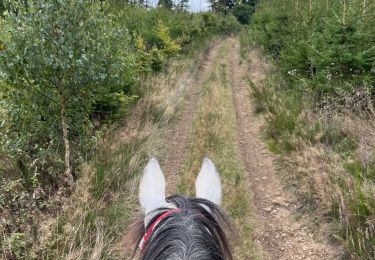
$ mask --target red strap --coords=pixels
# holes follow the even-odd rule
[[[145,246],[146,242],[151,234],[155,226],[164,218],[174,212],[178,212],[182,210],[180,208],[176,208],[178,209],[175,209],[165,212],[158,217],[150,226],[147,231],[144,235],[141,241],[139,246],[142,251],[143,251]]]

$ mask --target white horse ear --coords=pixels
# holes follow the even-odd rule
[[[218,205],[221,203],[221,183],[219,175],[212,161],[207,158],[204,158],[203,163],[195,184],[196,188],[196,197],[203,198],[208,200]]]
[[[142,207],[146,215],[152,211],[159,208],[164,207],[168,205],[165,199],[165,179],[157,159],[152,157],[144,169],[142,178],[140,183],[139,200]]]

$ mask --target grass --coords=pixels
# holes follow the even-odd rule
[[[178,184],[178,192],[194,196],[195,192],[194,183],[202,163],[202,159],[206,156],[214,162],[220,174],[223,188],[223,201],[222,205],[233,221],[238,232],[239,240],[233,243],[236,247],[234,253],[235,259],[248,259],[256,257],[257,251],[252,241],[252,231],[254,227],[252,212],[250,204],[251,199],[251,195],[245,179],[243,162],[241,161],[236,141],[237,128],[231,87],[229,75],[229,69],[227,66],[229,45],[227,41],[219,50],[213,64],[212,68],[202,86],[198,108],[193,123],[193,132],[189,148],[188,148],[184,166],[180,173],[180,180]]]
[[[256,85],[248,79],[247,82],[254,99],[256,112],[266,114],[264,118],[271,127],[267,127],[265,130],[265,137],[267,140],[269,148],[274,152],[278,154],[282,152],[290,152],[298,150],[298,139],[302,138],[313,142],[314,137],[319,129],[319,125],[313,124],[307,127],[305,126],[304,119],[307,115],[301,113],[305,106],[309,106],[309,101],[305,100],[304,99],[301,93],[291,90],[282,90],[282,84],[285,84],[278,74],[270,74],[261,84]]]
[[[240,27],[235,18],[212,13],[193,14],[163,9],[148,10],[134,5],[129,5],[121,1],[110,1],[103,9],[108,16],[106,27],[120,26],[128,36],[129,48],[120,52],[125,55],[121,70],[132,71],[122,84],[118,84],[125,93],[117,95],[105,95],[101,98],[97,98],[93,108],[79,112],[80,116],[74,117],[73,109],[69,115],[73,121],[83,118],[88,127],[78,127],[80,131],[69,134],[75,141],[72,146],[72,162],[78,186],[85,186],[70,197],[72,189],[66,190],[60,178],[62,164],[59,153],[61,146],[59,141],[49,141],[52,137],[41,131],[39,137],[32,141],[25,131],[11,131],[12,135],[7,136],[3,130],[3,90],[0,90],[0,209],[5,218],[0,225],[0,242],[1,254],[7,258],[20,257],[23,253],[26,258],[58,257],[75,258],[87,258],[100,255],[105,256],[112,254],[113,241],[118,239],[132,217],[127,213],[129,208],[121,206],[121,202],[135,206],[134,187],[145,159],[149,154],[158,155],[164,152],[161,146],[164,128],[172,123],[181,103],[182,93],[186,84],[186,74],[194,67],[198,52],[207,52],[207,41],[220,35],[226,35]],[[88,144],[97,143],[105,124],[111,124],[123,117],[123,113],[133,112],[133,103],[125,105],[128,100],[123,95],[128,95],[135,104],[136,96],[145,96],[139,102],[137,115],[122,124],[130,127],[123,130],[127,137],[112,128],[96,150]],[[14,159],[21,154],[26,154],[22,159],[33,174],[35,189],[29,191],[30,178],[26,175],[24,183],[20,181],[19,170]],[[56,140],[58,140],[59,126],[42,116],[40,120],[57,128]],[[86,172],[80,172],[81,164],[89,160],[89,167],[83,167]],[[46,225],[39,236],[39,225]],[[88,137],[82,139],[77,136],[78,132]],[[56,217],[64,205],[60,217]],[[92,161],[91,153],[97,154]],[[26,124],[36,121],[21,121]],[[13,119],[19,123],[16,115]],[[2,144],[6,141],[11,145]],[[17,111],[23,111],[21,106]],[[24,127],[30,130],[34,127]],[[171,62],[172,56],[175,62]]]
[[[375,186],[374,179],[375,145],[374,141],[375,127],[374,123],[375,116],[373,112],[371,99],[359,89],[352,95],[347,93],[331,102],[329,106],[316,103],[312,100],[309,92],[291,88],[285,80],[283,75],[276,70],[269,70],[265,81],[258,84],[249,83],[253,98],[260,115],[265,118],[265,139],[270,150],[279,155],[279,171],[286,186],[293,190],[300,202],[300,213],[309,212],[315,224],[327,230],[321,230],[324,234],[342,242],[351,256],[360,259],[373,259],[375,255]]]
[[[36,258],[51,259],[59,258],[70,259],[128,259],[133,249],[127,233],[129,226],[140,212],[138,202],[138,183],[140,174],[149,155],[163,157],[166,130],[173,124],[185,94],[187,78],[193,76],[198,70],[192,58],[176,58],[170,62],[168,69],[156,75],[147,76],[142,86],[145,94],[138,102],[131,113],[124,122],[112,127],[99,143],[95,159],[82,168],[83,175],[78,181],[74,192],[66,203],[59,217],[46,223],[42,231],[42,243],[35,245]],[[198,54],[194,60],[199,60]]]

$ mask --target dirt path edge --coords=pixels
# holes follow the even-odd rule
[[[295,197],[284,189],[277,177],[274,165],[275,158],[268,150],[262,140],[262,122],[260,118],[255,115],[253,106],[250,99],[248,85],[241,79],[246,75],[255,84],[259,84],[266,75],[265,65],[258,52],[254,50],[250,54],[250,64],[240,66],[239,45],[238,39],[233,39],[233,44],[235,51],[232,57],[232,80],[233,94],[239,132],[238,135],[238,142],[244,161],[245,167],[253,194],[253,205],[257,220],[257,227],[253,238],[255,243],[259,245],[267,255],[267,259],[337,259],[339,254],[338,249],[324,240],[318,240],[302,222],[297,221],[294,215],[297,206]]]

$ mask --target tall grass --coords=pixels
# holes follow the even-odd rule
[[[325,223],[329,222],[333,226],[328,230],[323,230],[324,234],[343,242],[353,256],[363,259],[372,259],[374,255],[374,233],[375,199],[374,168],[375,143],[372,138],[375,132],[374,117],[372,110],[372,102],[367,90],[356,91],[356,95],[345,92],[334,101],[318,103],[312,102],[309,92],[300,92],[283,85],[288,83],[281,72],[269,70],[267,74],[267,79],[259,84],[254,84],[249,80],[249,86],[258,112],[265,118],[266,126],[264,135],[270,150],[280,155],[280,171],[285,184],[296,193],[301,205],[300,211],[311,213],[314,217],[315,224],[326,227]],[[366,112],[362,107],[367,107]]]
[[[40,258],[48,258],[85,259],[89,258],[100,259],[127,259],[132,252],[134,246],[131,242],[131,234],[126,232],[136,216],[140,214],[137,193],[139,177],[148,157],[152,155],[162,158],[164,153],[165,133],[168,127],[170,127],[184,97],[187,85],[183,84],[197,71],[194,60],[183,58],[170,63],[168,68],[165,72],[149,77],[141,86],[147,90],[125,122],[110,130],[100,143],[94,160],[83,168],[83,176],[77,183],[77,189],[71,197],[72,205],[67,205],[58,218],[51,223],[40,235],[44,243],[36,244],[34,248]]]
[[[271,150],[281,155],[280,162],[285,170],[283,175],[289,186],[298,194],[305,209],[318,215],[317,222],[322,222],[325,218],[336,224],[336,229],[326,232],[343,241],[353,256],[364,259],[373,259],[375,255],[375,234],[374,230],[375,202],[373,171],[375,151],[371,137],[375,131],[373,110],[374,102],[373,94],[375,81],[375,76],[372,64],[375,54],[373,45],[375,22],[374,2],[356,0],[352,1],[327,1],[323,0],[307,1],[283,1],[269,0],[259,2],[252,20],[253,24],[242,37],[243,53],[248,53],[254,43],[263,48],[263,54],[268,56],[274,66],[267,74],[268,79],[261,84],[249,84],[259,111],[263,113],[266,120],[266,136]]]

